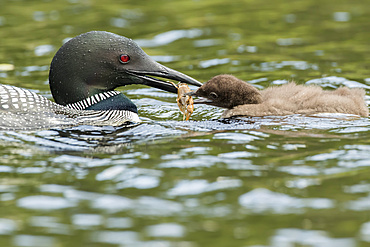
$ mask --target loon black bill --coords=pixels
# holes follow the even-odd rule
[[[125,72],[141,80],[136,84],[141,84],[167,91],[173,93],[177,93],[177,87],[173,83],[149,76],[149,75],[158,77],[163,78],[175,80],[180,82],[189,84],[200,87],[203,84],[193,78],[175,70],[163,66],[163,71],[132,71],[132,70]]]

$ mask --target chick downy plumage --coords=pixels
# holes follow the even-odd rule
[[[214,77],[193,93],[193,96],[201,97],[206,99],[199,99],[194,101],[194,103],[202,103],[227,108],[227,110],[222,114],[222,118],[228,118],[234,116],[260,116],[302,114],[331,113],[339,113],[352,114],[366,117],[370,114],[367,105],[364,99],[365,91],[363,88],[355,88],[341,87],[335,90],[323,90],[320,86],[314,85],[298,85],[292,82],[279,86],[274,86],[263,90],[259,90],[253,86],[231,75],[219,75]]]

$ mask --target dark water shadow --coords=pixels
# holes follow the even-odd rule
[[[65,128],[55,128],[47,130],[31,131],[4,131],[0,132],[0,140],[7,142],[13,142],[21,148],[24,146],[31,146],[47,152],[75,152],[98,153],[115,153],[120,151],[140,144],[160,141],[165,142],[180,138],[187,138],[224,132],[247,131],[257,131],[272,134],[301,137],[330,138],[345,134],[350,137],[351,132],[357,132],[363,129],[367,130],[370,123],[368,118],[360,118],[341,114],[337,115],[311,116],[292,115],[288,116],[260,117],[241,117],[226,119],[217,119],[201,121],[153,121],[149,119],[145,119],[141,124],[117,127],[109,126],[95,126],[83,125]]]

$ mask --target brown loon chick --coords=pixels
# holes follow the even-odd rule
[[[293,82],[279,86],[270,87],[263,90],[259,90],[253,86],[231,75],[217,75],[207,82],[196,91],[189,94],[189,95],[202,98],[195,99],[193,103],[202,103],[220,107],[227,108],[221,117],[226,118],[234,116],[260,116],[300,114],[331,113],[342,113],[359,115],[365,117],[369,116],[369,110],[364,99],[365,94],[365,90],[361,88],[355,88],[341,87],[335,90],[331,91],[324,90],[320,87],[315,85],[311,86],[297,85]]]

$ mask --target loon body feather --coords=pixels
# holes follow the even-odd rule
[[[8,85],[0,85],[0,129],[36,129],[42,126],[45,128],[74,126],[77,125],[106,125],[119,126],[128,123],[137,123],[141,121],[136,113],[125,110],[111,110],[107,111],[85,110],[82,107],[75,109],[71,105],[63,106],[49,100],[45,97],[28,90]],[[106,94],[112,96],[117,95],[118,91],[114,91]],[[78,106],[85,103],[77,103],[74,104]]]

